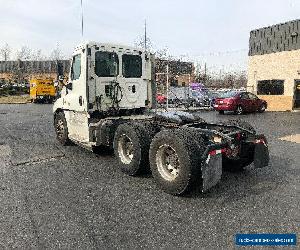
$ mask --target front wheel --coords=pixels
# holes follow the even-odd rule
[[[55,115],[54,124],[57,140],[63,145],[67,145],[71,144],[71,141],[69,140],[68,133],[67,123],[63,112],[60,112]]]
[[[243,114],[244,112],[243,107],[240,105],[238,105],[235,111],[236,114],[239,115]]]

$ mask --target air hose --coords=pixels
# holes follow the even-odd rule
[[[115,81],[114,80],[111,84],[110,98],[112,99],[112,105],[115,109],[115,105],[118,109],[119,106],[119,102],[120,103],[123,97],[123,94],[122,89],[119,83]]]

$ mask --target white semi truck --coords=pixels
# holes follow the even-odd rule
[[[92,42],[87,42],[76,47],[73,53],[68,84],[62,89],[61,96],[54,104],[53,108],[54,116],[54,123],[57,139],[61,144],[66,145],[72,142],[92,150],[97,147],[102,146],[113,148],[121,170],[127,174],[133,176],[146,172],[151,172],[158,186],[167,193],[179,195],[187,192],[199,184],[204,192],[220,182],[222,171],[226,168],[230,170],[240,170],[253,162],[256,167],[260,168],[268,165],[269,157],[267,141],[264,135],[258,135],[250,124],[240,121],[232,121],[225,123],[207,123],[195,113],[177,112],[156,112],[155,105],[156,90],[155,85],[154,58],[151,54],[136,48],[125,46]]]

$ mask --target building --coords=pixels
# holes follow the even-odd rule
[[[166,88],[167,78],[167,71],[168,73],[168,78],[169,86],[173,86],[175,87],[179,86],[184,87],[189,85],[189,83],[194,82],[195,78],[195,68],[193,63],[191,62],[186,62],[178,60],[167,60],[156,58],[155,63],[155,68],[157,88],[158,92],[160,92],[165,93],[167,86]]]
[[[248,77],[247,90],[256,94],[261,98],[266,100],[268,103],[268,110],[275,111],[286,111],[300,108],[300,19],[250,31],[249,50]]]

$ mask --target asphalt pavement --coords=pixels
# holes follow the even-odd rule
[[[241,173],[224,173],[220,183],[205,194],[196,190],[192,194],[182,197],[171,196],[157,188],[152,176],[130,177],[120,172],[116,160],[111,152],[93,153],[77,146],[63,147],[56,141],[53,126],[52,105],[26,104],[22,105],[0,105],[0,248],[36,249],[57,249],[166,248],[235,248],[235,234],[240,233],[298,233],[300,221],[299,203],[300,163],[300,144],[278,139],[293,134],[300,134],[300,113],[280,112],[268,112],[261,114],[251,114],[238,117],[234,115],[220,115],[216,112],[201,111],[203,118],[209,121],[215,121],[239,118],[249,122],[261,133],[267,135],[270,152],[270,165],[262,169],[255,169],[251,166]]]

